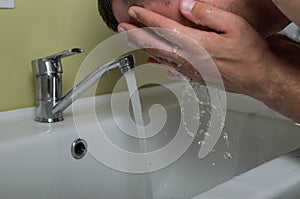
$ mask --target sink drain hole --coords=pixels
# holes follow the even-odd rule
[[[72,144],[71,149],[71,153],[74,158],[78,160],[78,159],[82,159],[85,155],[87,151],[87,142],[85,140],[81,139],[79,139],[75,140]]]

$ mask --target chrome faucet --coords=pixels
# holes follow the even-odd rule
[[[133,55],[127,56],[99,67],[90,74],[85,78],[77,85],[72,89],[62,98],[62,74],[63,70],[62,67],[61,58],[81,53],[83,52],[83,48],[74,48],[48,57],[37,59],[32,61],[32,69],[35,76],[36,101],[35,118],[36,121],[41,122],[51,123],[61,121],[63,120],[63,111],[90,88],[93,85],[108,72],[118,67],[123,74],[130,70],[134,68],[135,64],[135,59]]]

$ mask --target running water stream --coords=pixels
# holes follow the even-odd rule
[[[137,129],[137,136],[139,140],[140,153],[145,153],[149,152],[147,146],[147,139],[146,141],[147,136],[146,135],[144,121],[142,112],[142,108],[140,100],[140,96],[138,90],[136,78],[134,70],[131,70],[124,74],[124,76],[126,80],[127,85],[131,102],[133,113],[134,118]],[[152,181],[149,175],[145,173],[145,188],[147,192],[146,195],[146,199],[152,199],[152,192],[153,194],[152,185]],[[146,169],[150,171],[151,163],[150,159],[149,161],[146,156],[144,156],[145,160],[145,162],[148,168]]]
[[[140,97],[137,85],[134,69],[124,74],[126,81],[128,89],[132,107],[133,113],[134,118],[137,130],[137,136],[139,140],[140,144],[140,150],[144,153],[148,152],[147,147],[146,140],[146,136],[144,122],[142,111],[142,105],[141,107]]]

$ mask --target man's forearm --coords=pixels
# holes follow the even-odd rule
[[[263,102],[268,106],[273,109],[290,118],[297,122],[300,122],[300,63],[291,64],[285,61],[277,62],[278,66],[272,68],[272,69],[261,83],[263,83],[262,88],[263,86],[262,92],[254,94],[254,98],[255,97]]]

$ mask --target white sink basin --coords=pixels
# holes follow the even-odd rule
[[[0,198],[9,199],[85,199],[144,199],[148,198],[163,199],[181,199],[197,197],[206,199],[221,191],[213,187],[229,182],[223,190],[224,194],[222,198],[226,198],[226,189],[231,193],[240,188],[230,182],[236,176],[247,171],[255,172],[256,167],[275,158],[288,153],[300,147],[300,129],[290,121],[276,114],[261,104],[249,98],[229,95],[229,105],[224,132],[213,151],[203,159],[198,158],[200,135],[197,135],[192,144],[180,158],[171,164],[159,170],[148,173],[136,174],[117,171],[99,160],[92,151],[88,151],[85,157],[76,161],[71,154],[71,143],[79,137],[85,138],[91,148],[94,142],[87,137],[83,131],[78,134],[70,107],[65,113],[65,120],[59,123],[51,124],[38,123],[33,120],[33,108],[0,113],[0,157],[1,161],[0,178]],[[174,100],[170,99],[163,89],[147,88],[141,94],[146,104],[159,103],[165,105],[168,115],[168,120],[163,129],[148,142],[148,150],[152,151],[165,145],[171,141],[180,120],[180,109]],[[110,95],[96,97],[95,103],[97,116],[99,123],[105,131],[109,140],[123,149],[136,154],[141,146],[138,140],[123,133],[116,125],[111,115],[110,102]],[[86,109],[86,105],[90,103],[90,99],[83,99],[78,102],[79,109],[76,114],[84,123],[87,134],[91,133],[95,124],[86,119],[92,114]],[[134,165],[134,161],[119,157],[115,157],[110,150],[102,151],[110,157]],[[228,198],[237,198],[241,195],[228,194]],[[260,173],[260,177],[265,178],[264,173]],[[119,98],[122,102],[122,93]]]

